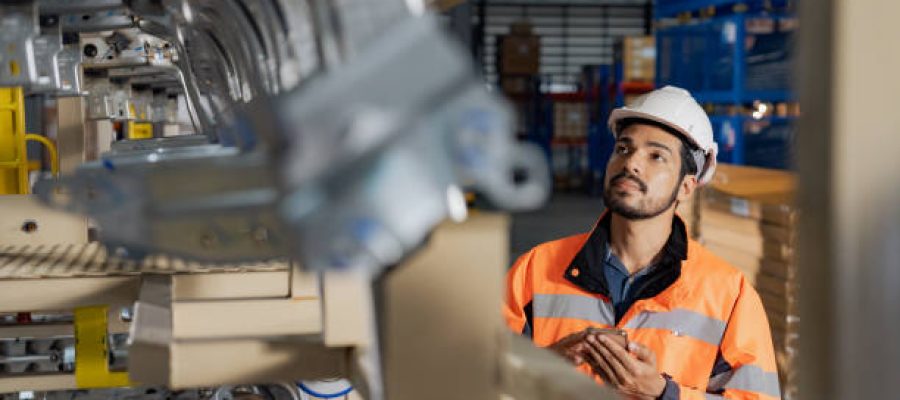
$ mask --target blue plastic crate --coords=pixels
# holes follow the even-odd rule
[[[662,28],[657,31],[657,85],[671,84],[690,90],[700,102],[723,103],[747,103],[757,100],[780,102],[792,100],[794,96],[791,90],[791,70],[793,63],[793,47],[796,19],[786,16],[736,14],[728,16]]]
[[[747,165],[767,168],[786,169],[791,168],[794,155],[795,118],[785,117],[770,117],[759,119],[743,116],[711,116],[715,139],[719,146],[719,153],[717,159],[720,162],[741,165]]]
[[[767,11],[772,9],[779,10],[787,9],[791,7],[792,0],[655,0],[654,17],[658,19],[663,18],[672,17],[685,12],[691,12],[696,11],[710,7],[715,7],[718,13],[727,13],[728,8],[738,4],[742,4],[746,5],[749,12]]]

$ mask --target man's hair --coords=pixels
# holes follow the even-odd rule
[[[615,132],[620,133],[630,126],[636,124],[641,124],[653,126],[661,129],[669,133],[678,138],[681,143],[680,156],[681,160],[680,173],[680,180],[689,175],[696,175],[698,172],[698,167],[692,153],[700,149],[691,143],[684,135],[668,125],[653,120],[642,118],[633,117],[629,118],[625,118],[618,122]]]

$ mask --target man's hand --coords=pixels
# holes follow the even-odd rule
[[[589,335],[586,340],[587,344],[587,361],[605,382],[623,394],[628,399],[656,399],[665,391],[666,382],[657,368],[655,354],[647,348],[634,342],[630,342],[627,350],[623,347],[604,335]]]
[[[586,354],[588,347],[586,340],[589,330],[587,329],[569,335],[550,346],[548,348],[561,356],[570,362],[575,365],[579,365],[586,361],[584,355]]]

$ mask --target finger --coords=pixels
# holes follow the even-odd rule
[[[635,371],[629,370],[627,366],[622,363],[613,353],[613,349],[620,346],[608,338],[600,337],[595,339],[593,343],[596,347],[597,352],[603,357],[610,366],[616,376],[616,379],[624,386],[630,386],[634,381],[634,377],[637,375]],[[590,338],[587,343],[591,343]]]
[[[586,355],[588,346],[585,341],[580,341],[572,346],[569,351],[571,352],[572,356],[572,360],[576,366],[587,361]]]
[[[635,342],[631,342],[628,344],[628,348],[637,358],[637,359],[644,362],[656,366],[656,360],[655,353],[645,346]]]
[[[610,347],[615,346],[615,344],[609,345],[609,343],[613,343],[606,338],[593,336],[588,338],[588,342],[594,349],[604,360],[608,364],[620,386],[629,386],[633,381],[634,374],[625,367],[612,353]]]
[[[568,345],[573,344],[584,339],[587,334],[587,330],[583,330],[571,334],[562,339],[560,343]]]
[[[576,365],[580,365],[581,364],[585,361],[583,357],[580,353],[574,353],[569,358],[572,363]]]
[[[594,371],[599,374],[606,383],[614,387],[618,387],[621,385],[613,373],[612,368],[606,360],[591,346],[587,346],[585,353],[587,353],[588,361]]]
[[[614,342],[611,338],[600,336],[598,340],[611,355],[620,364],[631,374],[635,374],[639,371],[639,367],[636,361],[635,357],[631,356],[622,346]]]
[[[555,352],[569,359],[569,354],[572,349],[582,344],[587,333],[583,330],[578,332],[572,333],[548,347]]]

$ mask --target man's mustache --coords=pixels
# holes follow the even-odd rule
[[[627,172],[621,172],[613,177],[610,181],[610,185],[614,184],[623,179],[627,179],[632,181],[637,184],[641,192],[646,193],[647,191],[647,187],[645,183],[635,176]]]

